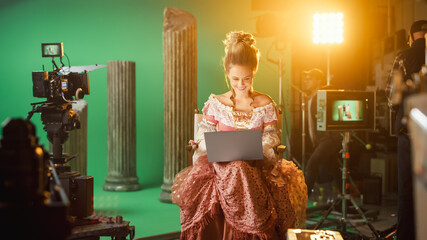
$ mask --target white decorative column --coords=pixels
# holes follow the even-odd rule
[[[194,109],[197,108],[197,42],[196,21],[193,15],[183,10],[172,8],[166,8],[164,12],[163,37],[164,82],[164,156],[164,175],[163,179],[162,192],[159,197],[160,202],[171,202],[170,193],[175,175],[187,165],[187,153],[185,149],[186,145],[193,135],[193,123]]]
[[[109,191],[135,191],[141,189],[136,172],[136,124],[135,101],[135,62],[129,61],[109,61],[107,64],[107,116],[108,128],[107,132],[108,162],[108,173],[102,189]]]

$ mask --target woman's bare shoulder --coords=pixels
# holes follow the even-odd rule
[[[271,97],[266,94],[265,94],[258,92],[254,92],[254,104],[252,104],[256,107],[262,107],[274,102]]]
[[[229,91],[225,93],[219,95],[211,94],[212,97],[215,98],[221,103],[227,106],[229,106],[233,105],[231,98],[230,100],[231,94],[231,92]]]

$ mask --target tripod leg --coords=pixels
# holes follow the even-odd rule
[[[376,239],[381,239],[381,237],[380,235],[375,229],[366,217],[362,211],[351,196],[350,197],[351,202],[354,207],[358,212],[359,214],[363,219],[375,236]]]
[[[330,207],[326,213],[315,227],[314,229],[316,230],[320,228],[320,227],[332,211],[336,206],[338,206],[339,203],[344,200],[343,197],[344,196],[339,196],[341,197],[335,200],[335,201]]]
[[[358,194],[361,195],[361,193],[359,189],[353,180],[350,174],[348,176],[350,182]]]

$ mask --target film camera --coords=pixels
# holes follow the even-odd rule
[[[80,118],[72,108],[72,101],[82,99],[85,95],[89,94],[89,87],[88,72],[96,69],[105,67],[105,65],[79,66],[77,67],[65,67],[62,61],[64,55],[62,43],[42,43],[42,57],[52,57],[53,71],[49,72],[48,71],[32,72],[33,90],[33,97],[47,98],[47,101],[42,102],[32,103],[33,108],[28,115],[27,120],[30,120],[33,114],[37,112],[41,113],[41,116],[48,139],[53,145],[53,154],[52,159],[55,164],[63,164],[71,159],[62,154],[62,145],[67,138],[69,131],[80,128]],[[61,64],[59,68],[55,61],[55,57],[59,57]],[[63,170],[59,165],[59,170]]]
[[[82,99],[85,95],[89,94],[89,88],[88,71],[104,67],[105,65],[97,66],[65,67],[61,59],[64,55],[62,43],[42,43],[42,57],[52,57],[53,71],[49,72],[45,71],[32,73],[33,81],[33,93],[34,97],[47,98],[47,101],[42,102],[32,103],[33,109],[29,113],[27,120],[31,118],[34,113],[41,112],[41,119],[44,125],[44,129],[47,133],[48,140],[53,144],[53,152],[49,159],[52,165],[56,170],[61,183],[70,201],[70,216],[85,217],[93,213],[93,177],[80,176],[79,172],[71,171],[70,167],[65,164],[74,158],[62,152],[62,145],[68,137],[68,132],[72,130],[80,128],[80,118],[72,108],[72,101]],[[58,67],[55,61],[55,57],[59,57],[61,65]]]
[[[93,177],[81,175],[65,164],[75,157],[62,153],[62,145],[68,137],[69,131],[80,128],[80,117],[72,108],[74,100],[82,99],[84,95],[89,94],[88,72],[96,69],[105,67],[105,65],[98,65],[74,67],[65,67],[62,62],[63,50],[63,43],[42,44],[42,57],[52,57],[53,71],[33,72],[33,97],[46,98],[46,101],[30,104],[33,106],[26,120],[20,119],[13,119],[6,122],[3,126],[3,136],[0,149],[0,217],[1,238],[12,236],[22,239],[59,239],[76,240],[99,239],[99,236],[111,236],[115,239],[125,239],[130,233],[130,239],[134,238],[134,227],[129,225],[129,221],[123,221],[122,216],[118,216],[114,219],[97,214],[93,216]],[[38,142],[33,124],[29,121],[34,113],[41,113],[41,117],[48,139],[53,145],[53,153],[48,153]],[[59,67],[55,64],[55,57],[59,57],[61,63]]]
[[[43,102],[32,103],[32,108],[26,120],[18,119],[11,120],[4,126],[2,144],[0,151],[1,157],[0,196],[1,210],[9,220],[1,226],[7,226],[8,233],[14,230],[21,235],[30,234],[48,239],[65,239],[70,233],[72,222],[77,223],[93,213],[93,176],[81,176],[77,171],[71,171],[71,167],[65,164],[75,157],[62,153],[62,145],[68,137],[69,131],[80,128],[80,116],[71,108],[74,100],[82,99],[84,95],[89,94],[88,71],[104,67],[106,65],[99,65],[76,67],[64,67],[62,60],[63,54],[63,43],[42,44],[42,57],[52,57],[53,71],[33,72],[33,97],[46,98]],[[35,135],[34,125],[29,121],[34,113],[41,113],[41,117],[48,139],[53,145],[53,151],[50,155],[43,147],[38,144],[38,139]],[[14,225],[23,226],[30,231],[21,234],[18,226],[16,230]],[[54,58],[59,56],[61,64],[58,68]]]
[[[89,90],[88,71],[78,72],[72,72],[70,67],[66,68],[62,62],[62,57],[64,56],[62,43],[44,43],[42,46],[42,57],[52,57],[52,61],[55,68],[52,72],[42,71],[34,72],[32,73],[33,87],[33,97],[46,98],[51,101],[59,101],[63,100],[66,101],[75,99],[76,100],[82,99],[85,95],[89,94]],[[53,58],[58,56],[61,60],[61,67],[58,68]]]

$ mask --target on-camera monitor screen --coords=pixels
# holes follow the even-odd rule
[[[56,56],[60,54],[60,52],[59,45],[51,44],[53,45],[45,45],[43,49],[44,51],[44,55],[49,56]]]
[[[333,102],[332,107],[332,120],[335,121],[363,121],[364,117],[363,106],[364,106],[362,101],[358,100],[338,100]]]
[[[42,43],[42,57],[63,57],[63,47],[62,43]]]

